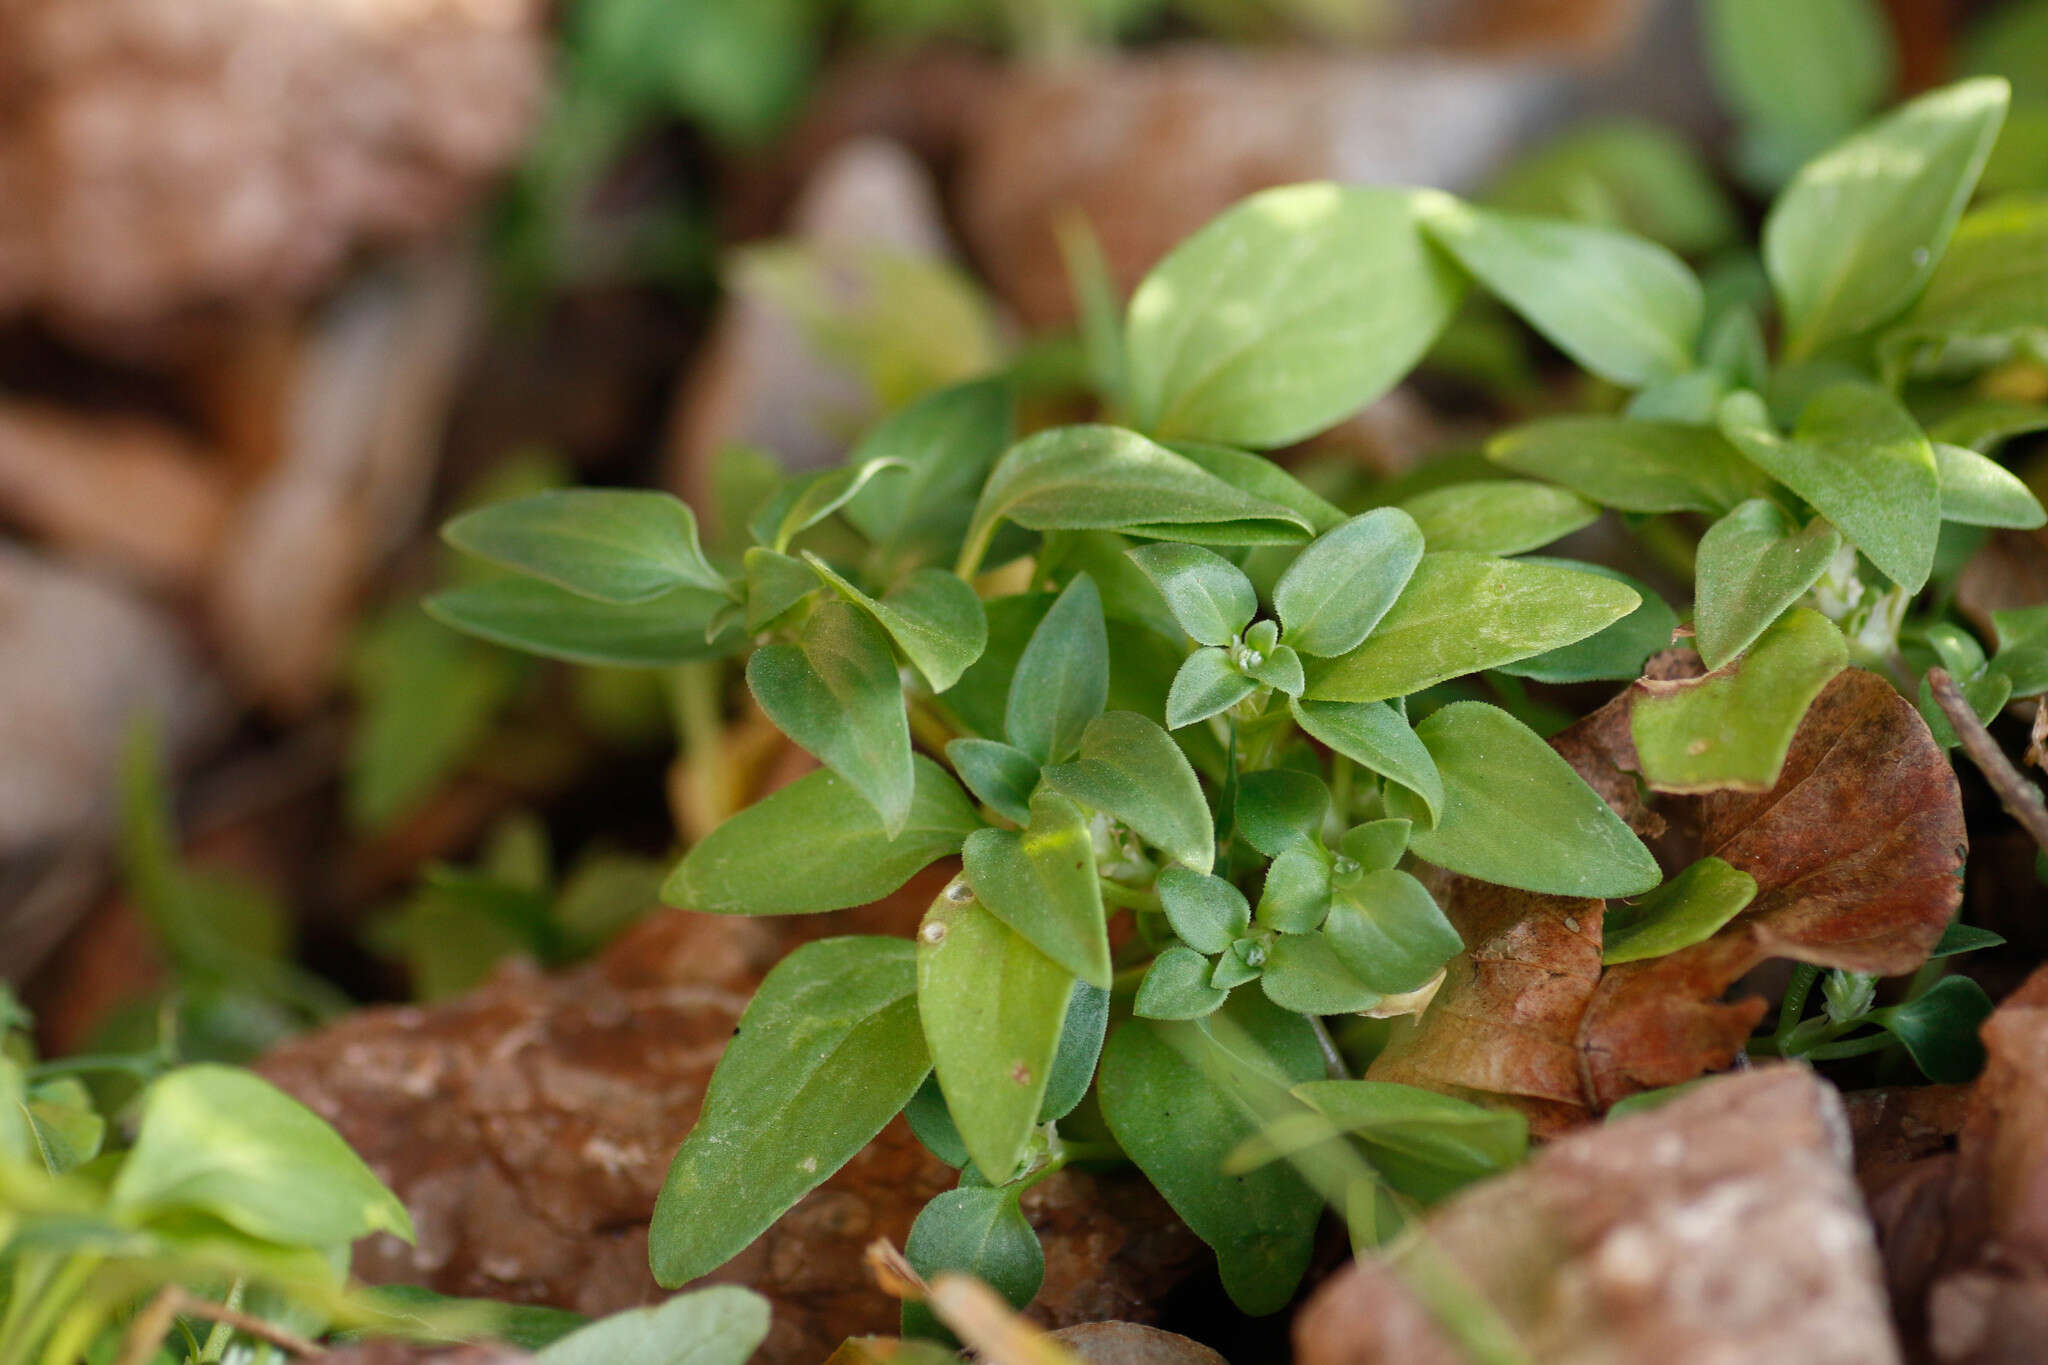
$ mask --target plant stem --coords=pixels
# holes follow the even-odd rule
[[[1881,1032],[1863,1038],[1830,1043],[1813,1049],[1806,1054],[1809,1061],[1830,1061],[1847,1059],[1880,1051],[1891,1045],[1894,1040],[1889,1033]]]
[[[1799,1023],[1812,990],[1820,975],[1820,968],[1811,964],[1795,964],[1782,1001],[1774,1041],[1782,1046]]]
[[[1348,1065],[1337,1046],[1322,1017],[1310,1015],[1308,1019],[1322,1053],[1329,1079],[1342,1081],[1352,1079]]]
[[[222,1323],[253,1338],[271,1343],[297,1356],[316,1357],[327,1353],[319,1344],[266,1321],[218,1303],[196,1297],[175,1284],[164,1289],[134,1318],[118,1365],[145,1365],[161,1344],[176,1317],[182,1314]]]
[[[1945,669],[1933,668],[1926,674],[1930,691],[1950,723],[1969,758],[1983,774],[2005,808],[2044,851],[2048,851],[2048,811],[2039,788],[2025,778],[2008,759]]]

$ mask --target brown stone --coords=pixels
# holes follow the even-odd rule
[[[668,912],[641,924],[592,965],[552,978],[515,963],[473,994],[438,1007],[371,1009],[270,1054],[262,1069],[331,1120],[409,1205],[419,1234],[416,1248],[382,1235],[358,1247],[356,1271],[371,1282],[418,1282],[447,1293],[556,1305],[595,1316],[662,1298],[647,1268],[648,1219],[675,1146],[694,1121],[710,1074],[755,983],[789,943],[766,923]],[[877,1236],[901,1243],[923,1202],[954,1183],[954,1173],[923,1150],[900,1119],[708,1282],[746,1283],[775,1302],[775,1322],[761,1361],[817,1362],[847,1336],[895,1332],[898,1308],[875,1288],[860,1253]],[[1203,1258],[1199,1244],[1136,1177],[1067,1170],[1034,1187],[1024,1203],[1046,1246],[1047,1278],[1031,1316],[1052,1327],[1109,1317],[1142,1318]],[[872,926],[875,916],[855,912],[803,920],[805,934]]]
[[[1466,1358],[1423,1303],[1460,1285],[1482,1297],[1536,1365],[1702,1365],[1730,1361],[1799,1361],[1809,1365],[1880,1365],[1900,1359],[1886,1314],[1876,1248],[1850,1173],[1847,1123],[1836,1091],[1805,1068],[1786,1065],[1713,1080],[1648,1114],[1573,1134],[1544,1149],[1526,1167],[1462,1193],[1429,1215],[1421,1248],[1405,1257],[1360,1260],[1317,1293],[1296,1323],[1297,1358],[1305,1365],[1451,1365]]]

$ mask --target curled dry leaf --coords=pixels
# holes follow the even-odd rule
[[[1780,781],[1769,792],[1659,798],[1649,806],[1639,788],[1629,720],[1637,686],[1555,738],[1552,744],[1675,869],[1712,854],[1756,878],[1758,895],[1745,911],[1707,941],[1662,957],[1599,969],[1601,902],[1567,901],[1451,879],[1439,897],[1471,948],[1453,961],[1438,1001],[1416,1025],[1400,1032],[1369,1075],[1444,1090],[1500,1096],[1528,1113],[1537,1132],[1556,1131],[1637,1091],[1678,1083],[1730,1064],[1767,1005],[1761,998],[1724,1003],[1722,992],[1757,964],[1773,957],[1886,975],[1911,971],[1924,961],[1959,904],[1966,841],[1957,779],[1915,708],[1873,673],[1853,669],[1837,676],[1814,702],[1794,739]],[[1651,678],[1684,677],[1699,670],[1696,657],[1675,651],[1652,661]]]

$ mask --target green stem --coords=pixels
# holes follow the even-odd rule
[[[1324,1059],[1327,1074],[1330,1080],[1345,1081],[1353,1079],[1346,1061],[1322,1018],[1310,1014],[1308,1019]]]
[[[1145,888],[1133,888],[1108,878],[1099,878],[1103,902],[1108,905],[1136,910],[1160,911],[1162,907],[1156,890]]]
[[[1878,1052],[1890,1046],[1894,1041],[1890,1033],[1881,1032],[1859,1039],[1829,1043],[1806,1052],[1807,1059],[1814,1062],[1841,1060]]]
[[[38,1341],[46,1335],[70,1307],[103,1258],[95,1254],[78,1253],[57,1264],[54,1271],[37,1286],[24,1291],[17,1271],[16,1291],[5,1323],[0,1323],[0,1365],[28,1365]],[[25,1304],[27,1312],[18,1312]]]
[[[1775,1036],[1776,1041],[1782,1045],[1800,1021],[1813,988],[1820,976],[1820,967],[1803,963],[1795,966],[1782,1001]]]
[[[985,524],[978,522],[971,526],[969,533],[956,562],[955,575],[963,581],[971,585],[980,571],[982,563],[990,547],[998,522],[993,517]]]
[[[204,1365],[210,1365],[221,1360],[234,1334],[234,1329],[226,1322],[216,1320],[197,1359]],[[223,1301],[228,1309],[240,1309],[245,1290],[245,1280],[238,1276],[231,1285]]]

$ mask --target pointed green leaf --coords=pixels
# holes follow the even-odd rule
[[[1029,798],[1039,782],[1040,764],[1032,756],[999,741],[968,737],[947,742],[946,757],[973,796],[1019,824],[1029,822]]]
[[[1925,584],[1932,567],[1940,520],[1940,480],[1931,445],[1912,417],[1887,391],[1873,384],[1849,382],[1826,386],[1809,399],[1790,439],[1777,435],[1761,397],[1746,392],[1729,396],[1720,409],[1721,430],[1749,459],[1809,502],[1894,582],[1915,593]]]
[[[1410,790],[1421,799],[1431,822],[1438,816],[1443,800],[1442,781],[1427,750],[1403,716],[1393,706],[1380,702],[1291,701],[1293,718],[1311,737],[1370,770]]]
[[[1106,924],[1091,834],[1086,817],[1073,802],[1055,792],[1042,791],[1030,802],[1031,823],[1022,831],[983,829],[970,836],[962,849],[966,877],[981,905],[1073,975],[1107,990],[1111,973]]]
[[[1481,210],[1443,194],[1429,196],[1423,217],[1432,238],[1533,327],[1588,370],[1615,383],[1636,387],[1689,370],[1703,311],[1701,286],[1688,267],[1667,249],[1633,235],[1608,228]]]
[[[1757,498],[1741,505],[1713,525],[1702,538],[1697,555],[1697,647],[1710,670],[1720,668],[1736,657],[1815,584],[1842,547],[1840,532],[1818,517],[1800,530],[1773,501]]]
[[[1004,1183],[1016,1167],[1038,1116],[1050,1077],[1074,976],[977,902],[966,881],[957,879],[932,902],[917,935],[918,1006],[925,1038],[948,1109],[976,1166],[995,1183]]]
[[[1884,336],[1879,348],[1888,375],[1895,379],[1908,374],[1965,377],[2019,356],[2048,354],[2048,205],[2036,196],[2013,196],[1972,212],[1961,220],[1948,250],[1910,313]]]
[[[1130,300],[1126,333],[1131,399],[1142,426],[1162,434],[1257,448],[1282,446],[1326,428],[1380,396],[1412,368],[1449,319],[1463,292],[1458,274],[1430,250],[1415,222],[1414,196],[1404,191],[1342,187],[1328,183],[1295,185],[1256,194],[1233,207],[1183,242],[1151,271]]]
[[[841,776],[872,803],[892,839],[907,826],[915,787],[907,717],[894,657],[884,632],[869,617],[842,601],[827,601],[812,614],[797,645],[770,645],[757,650],[748,661],[747,680],[754,695],[777,728]]]
[[[1306,934],[1322,926],[1330,906],[1332,881],[1330,858],[1319,848],[1304,843],[1283,849],[1268,866],[1255,916],[1258,925],[1287,934]]]
[[[1232,447],[1199,441],[1177,440],[1165,442],[1168,448],[1242,492],[1295,511],[1316,535],[1328,532],[1346,519],[1344,512],[1312,490],[1269,457]],[[1241,543],[1273,543],[1269,538],[1260,542],[1246,541]]]
[[[1183,945],[1172,945],[1163,950],[1148,969],[1141,983],[1132,1007],[1134,1014],[1142,1019],[1185,1020],[1201,1018],[1215,1011],[1228,999],[1228,992],[1209,985],[1211,965],[1202,955]]]
[[[1983,1067],[1985,1053],[1979,1032],[1994,1008],[1982,986],[1965,976],[1947,976],[1938,981],[1925,994],[1904,1003],[1871,1012],[1864,1018],[1891,1033],[1904,1047],[1925,1076],[1936,1083],[1959,1084],[1973,1080]]]
[[[1197,776],[1181,749],[1157,723],[1135,712],[1112,711],[1094,719],[1083,734],[1077,760],[1045,769],[1046,784],[1085,806],[1105,812],[1177,862],[1198,872],[1207,872],[1214,860],[1213,822]]]
[[[679,1295],[661,1304],[613,1313],[555,1340],[532,1358],[538,1365],[746,1365],[770,1331],[770,1302],[759,1294],[738,1286],[720,1284]]]
[[[1359,979],[1338,956],[1324,934],[1282,934],[1272,941],[1259,983],[1268,999],[1280,1007],[1304,1015],[1355,1013],[1372,1008],[1380,1002],[1381,995]]]
[[[1621,511],[1645,513],[1692,511],[1719,513],[1765,491],[1765,480],[1719,432],[1710,427],[1608,416],[1546,418],[1507,430],[1488,443],[1488,459],[1513,472],[1551,480],[1596,502]]]
[[[917,569],[889,590],[879,602],[865,594],[808,551],[804,557],[816,574],[877,622],[927,680],[934,693],[945,693],[979,657],[987,643],[987,623],[984,610],[973,588],[948,571],[932,568]]]
[[[1433,489],[1405,500],[1400,506],[1416,521],[1430,550],[1463,550],[1507,556],[1540,548],[1590,524],[1600,515],[1598,506],[1564,489],[1526,480],[1477,480]]]
[[[1007,378],[988,378],[955,385],[927,395],[873,428],[848,457],[848,464],[858,468],[875,461],[889,461],[841,509],[846,519],[873,543],[902,549],[927,560],[951,555],[965,535],[982,482],[995,461],[1014,440],[1014,394]]]
[[[660,891],[665,903],[702,912],[726,914],[789,914],[821,912],[867,904],[893,892],[929,864],[954,853],[981,822],[953,780],[936,764],[920,755],[913,758],[914,792],[905,828],[892,839],[874,808],[848,781],[829,770],[812,772],[731,817],[687,852]]]
[[[1081,981],[1074,980],[1059,1038],[1059,1045],[1039,1115],[1040,1122],[1055,1121],[1068,1115],[1082,1102],[1093,1080],[1106,1034],[1110,1000],[1109,992]]]
[[[1342,963],[1363,982],[1383,995],[1403,994],[1424,987],[1463,946],[1462,940],[1422,883],[1406,872],[1385,869],[1335,878],[1325,935]]]
[[[1006,709],[1006,734],[1013,745],[1043,762],[1064,760],[1077,748],[1086,727],[1106,706],[1110,670],[1106,629],[1100,599],[1092,580],[1081,574],[1068,585],[1036,628],[1017,663],[1010,685]]]
[[[1444,811],[1433,827],[1424,828],[1421,802],[1397,787],[1386,794],[1389,814],[1416,821],[1409,845],[1416,856],[1448,869],[1503,885],[1550,894],[1596,897],[1631,896],[1652,889],[1663,880],[1655,860],[1631,830],[1549,745],[1502,709],[1476,702],[1455,702],[1438,710],[1416,727],[1444,779]]]
[[[1406,849],[1413,826],[1409,819],[1383,818],[1358,825],[1345,832],[1340,842],[1341,852],[1368,872],[1395,868]]]
[[[583,488],[550,491],[464,513],[444,527],[443,537],[458,549],[538,578],[579,595],[618,604],[645,602],[683,586],[726,596],[730,591],[724,578],[705,558],[691,509],[669,493]]]
[[[872,480],[890,470],[903,468],[905,462],[893,454],[811,474],[790,481],[756,513],[748,529],[757,543],[779,553],[787,551],[795,537],[834,514],[856,497]]]
[[[2024,697],[2048,692],[2048,604],[2038,606],[1992,612],[1999,648],[1991,662],[1992,669],[2012,679],[2014,695]]]
[[[1165,716],[1168,729],[1179,729],[1223,712],[1257,691],[1262,684],[1240,672],[1231,661],[1231,652],[1223,648],[1203,647],[1188,656],[1174,677],[1167,699]]]
[[[1350,653],[1310,667],[1306,697],[1314,700],[1375,701],[1401,696],[1455,677],[1512,662],[1585,638],[1638,608],[1640,597],[1624,584],[1567,569],[1453,551],[1425,554],[1402,594],[1364,643]]]
[[[800,602],[820,590],[819,578],[801,559],[759,546],[749,546],[743,555],[742,560],[746,589],[745,620],[748,633],[759,633],[768,629]]]
[[[650,1231],[649,1260],[656,1282],[672,1289],[712,1271],[740,1252],[788,1208],[838,1170],[904,1108],[931,1068],[917,1016],[915,949],[907,939],[844,936],[800,945],[769,973],[747,1007],[709,1082],[698,1120],[675,1155],[657,1202]]]
[[[1129,550],[1128,556],[1152,580],[1166,601],[1181,629],[1201,645],[1220,646],[1231,644],[1251,622],[1258,609],[1257,591],[1239,568],[1212,551],[1186,544],[1156,543]]]
[[[466,585],[435,594],[423,603],[428,614],[444,624],[489,641],[555,659],[601,666],[656,668],[722,657],[742,647],[746,638],[735,622],[707,642],[705,629],[729,603],[722,596],[686,587],[649,600],[630,604],[608,603],[577,595],[538,579],[506,577]]]
[[[1936,442],[1933,447],[1940,481],[1940,512],[1942,520],[1970,525],[2026,529],[2034,529],[2048,522],[2048,514],[2028,486],[1995,461],[1964,447]]]
[[[1423,535],[1411,516],[1397,508],[1379,508],[1349,520],[1306,547],[1274,586],[1274,603],[1289,644],[1305,655],[1336,656],[1358,646],[1383,618],[1413,574],[1423,554]]]
[[[1706,856],[1657,889],[1632,901],[1609,903],[1602,925],[1604,966],[1659,957],[1707,940],[1751,903],[1758,889],[1754,877],[1715,857]]]
[[[1550,564],[1615,579],[1638,593],[1642,602],[1634,611],[1583,640],[1499,667],[1500,672],[1541,682],[1562,684],[1605,679],[1628,680],[1639,677],[1649,657],[1670,646],[1679,621],[1676,613],[1643,581],[1598,564],[1531,556],[1525,562]]]
[[[1316,1080],[1295,1087],[1294,1094],[1312,1106],[1340,1130],[1361,1141],[1373,1166],[1391,1185],[1410,1196],[1430,1203],[1477,1179],[1510,1169],[1522,1160],[1528,1148],[1527,1120],[1520,1112],[1502,1108],[1491,1108],[1410,1086],[1365,1080]]]
[[[1213,955],[1224,950],[1248,929],[1250,922],[1250,906],[1243,894],[1228,881],[1177,865],[1162,870],[1157,881],[1158,894],[1169,923],[1179,938],[1200,953]]]

